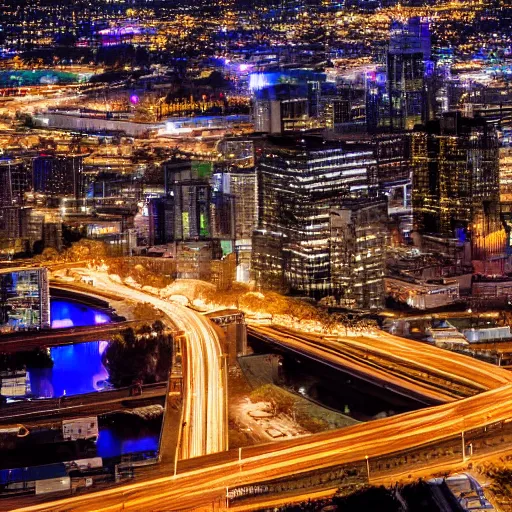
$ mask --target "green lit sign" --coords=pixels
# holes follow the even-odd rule
[[[183,236],[185,239],[189,238],[190,229],[189,222],[189,216],[188,212],[182,212],[182,220],[183,232]]]
[[[204,161],[192,161],[191,164],[192,172],[200,178],[210,177],[213,172],[213,163]]]
[[[220,243],[223,255],[223,256],[227,256],[227,255],[232,253],[233,251],[233,245],[231,240],[221,240]]]
[[[208,237],[209,236],[207,223],[205,214],[201,212],[200,217],[200,235],[204,237]]]

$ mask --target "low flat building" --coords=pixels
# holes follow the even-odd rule
[[[465,336],[454,326],[447,321],[443,320],[433,326],[428,328],[427,332],[429,336],[427,340],[442,348],[455,349],[466,347],[469,343]]]
[[[448,306],[459,300],[459,283],[455,280],[441,280],[435,283],[416,281],[412,279],[407,279],[399,277],[387,277],[384,279],[386,296],[416,309],[425,310]]]
[[[512,280],[507,278],[498,278],[494,279],[490,278],[479,278],[474,280],[472,287],[472,295],[474,299],[481,300],[489,300],[502,302],[506,302],[512,298]]]

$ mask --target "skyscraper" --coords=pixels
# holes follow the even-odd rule
[[[362,309],[370,309],[381,308],[384,304],[384,288],[383,277],[385,273],[385,256],[388,239],[387,220],[387,204],[385,200],[359,198],[342,200],[339,210],[331,210],[330,224],[331,228],[330,255],[331,293],[336,303],[344,307]]]
[[[78,200],[83,196],[85,192],[82,185],[83,163],[83,157],[79,155],[56,155],[42,154],[33,160],[33,185],[34,191],[46,194],[47,196],[56,197],[68,196]]]
[[[172,201],[173,214],[171,216],[173,220],[173,226],[168,226],[172,233],[171,240],[203,240],[211,238],[211,221],[210,217],[211,187],[209,181],[213,166],[208,162],[195,162],[174,158],[165,164],[164,168],[165,178],[165,189],[167,197]]]
[[[428,118],[428,98],[425,77],[429,72],[431,50],[429,24],[417,18],[412,18],[405,24],[398,22],[394,22],[391,27],[390,41],[387,57],[387,89],[389,97],[389,114],[390,130],[411,130],[415,125]]]
[[[305,126],[309,115],[307,91],[302,87],[296,85],[286,84],[280,84],[269,87],[256,91],[254,105],[255,132],[264,132],[274,134],[279,134],[299,130]]]
[[[318,299],[327,296],[345,296],[340,283],[333,276],[344,265],[352,266],[357,252],[347,226],[357,224],[351,213],[343,214],[347,220],[346,226],[333,231],[332,213],[340,210],[359,211],[358,201],[365,201],[368,194],[368,168],[375,165],[373,151],[353,145],[349,147],[340,142],[328,142],[318,137],[270,137],[258,166],[259,223],[253,237],[253,270],[256,281],[262,288],[273,289],[311,296]],[[356,300],[357,307],[371,307],[370,301]],[[383,228],[377,223],[367,226],[369,230]],[[375,234],[366,233],[367,237],[374,238]]]
[[[21,159],[7,158],[2,158],[0,161],[0,207],[7,206],[19,205],[23,204],[23,199],[24,193],[31,189],[31,183],[30,174],[25,163]]]
[[[500,218],[499,205],[499,158],[497,132],[482,119],[463,118],[459,112],[450,112],[443,115],[441,119],[427,123],[425,129],[412,133],[413,197],[413,207],[415,231],[422,235],[430,234],[442,238],[471,242],[471,259],[483,261],[499,258],[504,252],[504,233]]]

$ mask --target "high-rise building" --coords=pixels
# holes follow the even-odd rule
[[[172,198],[164,197],[159,197],[157,198],[151,198],[148,203],[149,229],[149,239],[148,241],[150,246],[166,244],[173,241],[173,232],[172,228],[174,225],[174,206]]]
[[[274,134],[280,134],[299,130],[305,126],[308,120],[309,113],[308,106],[308,93],[297,86],[293,86],[289,84],[280,84],[273,86],[264,88],[255,92],[254,109],[254,128],[256,132],[262,132]]]
[[[251,238],[253,230],[256,228],[257,218],[257,193],[256,173],[254,168],[233,168],[232,170],[215,173],[213,176],[213,182],[214,192],[221,193],[232,197],[234,222],[233,229],[234,240],[247,240]]]
[[[10,270],[0,270],[0,330],[36,329],[49,327],[50,323],[49,284],[46,268],[29,269],[19,268]]]
[[[212,237],[210,210],[212,192],[209,180],[212,173],[212,164],[208,162],[195,162],[174,158],[164,164],[165,186],[166,195],[172,202],[173,213],[169,216],[173,218],[173,226],[167,227],[171,232],[172,241],[183,240],[206,240]]]
[[[417,124],[428,119],[428,98],[425,79],[429,72],[431,49],[429,24],[417,18],[412,18],[406,23],[394,22],[391,27],[390,41],[387,59],[387,90],[389,97],[389,121],[391,130],[407,130],[411,129]]]
[[[13,206],[12,182],[11,177],[11,172],[10,165],[0,165],[0,208]]]
[[[500,150],[499,171],[500,193],[500,201],[501,213],[507,234],[507,248],[508,254],[512,254],[512,147],[502,147]]]
[[[232,195],[223,191],[214,188],[211,195],[210,211],[211,227],[211,238],[219,239],[233,242],[235,238],[235,200]]]
[[[42,154],[35,158],[33,164],[33,187],[35,192],[43,193],[50,197],[60,197],[67,196],[78,200],[84,196],[85,191],[82,185],[83,163],[83,157],[79,155],[54,155]]]
[[[24,161],[19,159],[7,158],[2,158],[0,161],[0,207],[6,206],[23,205],[24,193],[30,190],[31,186],[31,178]]]
[[[259,218],[258,227],[253,236],[253,273],[258,284],[263,288],[306,295],[319,299],[327,296],[342,297],[339,281],[333,280],[333,273],[343,264],[351,265],[358,250],[349,246],[354,241],[346,234],[342,237],[332,231],[332,212],[346,208],[358,210],[357,206],[344,206],[344,201],[368,197],[368,168],[376,163],[371,149],[345,145],[341,142],[330,142],[318,137],[276,137],[269,138],[258,166],[258,178]],[[372,300],[358,299],[353,303],[361,307],[372,307]],[[380,230],[382,226],[375,224],[367,228]],[[333,251],[337,255],[335,259],[337,267],[333,267]],[[368,232],[366,236],[375,238],[377,234]],[[347,224],[354,224],[353,218],[349,218]],[[347,241],[343,249],[341,238]],[[368,298],[368,293],[360,296]]]
[[[257,225],[257,183],[255,167],[255,145],[260,146],[260,138],[229,137],[222,140],[217,147],[223,159],[215,165],[216,171],[212,178],[214,201],[212,208],[212,217],[215,237],[224,239],[222,243],[227,247],[231,243],[225,235],[226,231],[222,232],[216,227],[221,224],[230,229],[232,234],[231,239],[234,243],[234,250],[236,254],[236,270],[237,280],[246,282],[250,281],[250,276],[252,249],[252,234]],[[224,211],[218,209],[219,203],[226,207]]]
[[[499,171],[500,200],[501,203],[512,203],[512,147],[500,148]]]
[[[27,222],[31,209],[17,206],[6,207],[0,208],[0,238],[7,240],[15,240],[27,237]]]
[[[389,106],[389,95],[387,91],[387,75],[385,70],[379,68],[375,71],[365,73],[365,108],[366,128],[369,133],[373,133],[379,131],[388,131],[390,122],[389,117],[390,104]]]
[[[411,149],[413,172],[413,206],[415,231],[421,235],[433,235],[440,238],[471,242],[471,259],[483,261],[498,260],[503,257],[505,240],[499,209],[499,158],[497,132],[483,119],[462,117],[459,112],[444,113],[441,119],[427,123],[424,129],[412,133]]]
[[[330,267],[332,295],[336,303],[344,307],[362,309],[372,309],[384,307],[384,289],[385,257],[388,240],[387,219],[387,204],[385,200],[371,200],[360,198],[343,200],[339,209],[331,210],[330,217],[331,238],[330,243]]]

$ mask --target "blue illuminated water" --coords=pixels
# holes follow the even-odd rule
[[[109,343],[106,341],[94,341],[50,348],[51,356],[54,362],[53,368],[28,368],[30,379],[31,391],[33,395],[42,398],[51,398],[88,393],[101,390],[104,382],[108,377],[108,373],[101,361],[101,355]]]
[[[53,368],[28,368],[32,395],[41,398],[53,398],[88,393],[102,390],[109,375],[102,362],[102,354],[108,345],[108,341],[93,341],[50,348],[51,357],[54,363]],[[106,416],[100,421],[100,433],[96,448],[97,456],[106,458],[141,452],[154,452],[158,451],[161,426],[159,422],[141,423],[137,419],[126,418],[111,420]],[[59,298],[51,298],[51,322],[53,328],[96,325],[111,322],[110,316],[102,310],[77,302]]]
[[[100,429],[100,434],[96,446],[98,456],[104,458],[120,456],[120,454],[135,453],[149,451],[157,451],[159,443],[159,434],[160,428],[155,428],[143,427],[136,432],[129,433],[118,429],[114,426],[105,426]]]
[[[50,316],[52,328],[64,328],[71,327],[90,326],[112,322],[111,319],[105,311],[73,301],[57,298],[52,298],[50,305]]]
[[[32,395],[41,398],[52,398],[87,393],[102,390],[104,381],[108,378],[108,373],[101,361],[102,354],[108,345],[108,341],[93,341],[64,346],[50,348],[51,357],[54,362],[53,368],[28,368]],[[53,328],[91,326],[111,322],[109,315],[102,310],[77,302],[59,298],[51,298],[50,311],[51,324]]]

